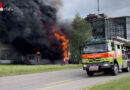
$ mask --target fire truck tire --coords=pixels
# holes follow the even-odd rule
[[[94,72],[86,70],[88,75],[89,76],[93,76],[94,74]]]
[[[114,63],[114,64],[111,71],[112,71],[112,75],[116,76],[116,74],[117,76],[119,72],[119,68],[117,63]]]

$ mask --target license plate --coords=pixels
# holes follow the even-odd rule
[[[89,69],[89,71],[98,71],[99,70],[99,66],[90,66]]]

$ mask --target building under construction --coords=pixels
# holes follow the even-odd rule
[[[119,36],[126,39],[130,40],[130,16],[115,17],[111,18],[108,17],[104,14],[97,14],[99,15],[94,14],[90,14],[84,19],[91,24],[93,28],[93,37],[98,38],[104,38],[108,39],[114,36]]]

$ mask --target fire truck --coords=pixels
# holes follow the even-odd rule
[[[82,49],[82,58],[83,70],[87,70],[86,71],[88,75],[89,76],[93,76],[94,74],[94,73],[103,71],[107,73],[108,72],[109,72],[113,75],[115,75],[115,76],[119,74],[119,72],[129,72],[130,70],[130,47],[128,43],[129,43],[129,41],[123,38],[119,37],[113,37],[113,38],[109,40],[103,39],[95,39],[89,40],[84,42],[84,45]]]

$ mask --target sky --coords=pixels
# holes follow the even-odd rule
[[[76,13],[79,13],[81,17],[84,17],[88,15],[89,14],[95,14],[99,13],[97,11],[97,0],[62,0],[63,2],[63,6],[61,10],[62,14],[62,18],[65,19],[72,19],[74,18]],[[130,0],[100,0],[100,13],[105,13],[107,16],[112,17],[126,16],[130,16]]]

